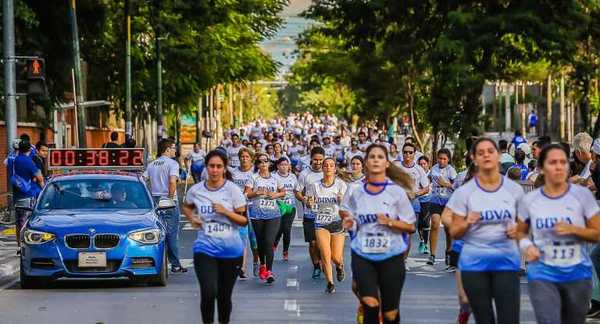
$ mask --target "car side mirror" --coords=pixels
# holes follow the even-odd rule
[[[174,208],[176,207],[176,203],[174,199],[165,198],[161,198],[158,202],[157,207],[158,210],[164,210]]]

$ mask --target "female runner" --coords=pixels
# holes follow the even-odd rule
[[[592,292],[592,264],[585,246],[586,242],[597,242],[600,238],[600,209],[591,192],[585,187],[568,183],[569,167],[569,158],[563,146],[552,144],[542,149],[538,162],[538,166],[544,176],[544,185],[526,195],[520,202],[518,212],[519,218],[518,231],[521,238],[519,244],[528,261],[528,281],[530,298],[538,323],[564,323],[583,324],[586,320],[586,315]],[[532,240],[527,237],[532,236]]]
[[[344,227],[351,231],[352,269],[353,275],[364,311],[364,324],[379,324],[379,313],[383,313],[383,323],[400,323],[399,304],[405,277],[405,268],[403,254],[407,247],[408,234],[414,232],[416,218],[406,191],[411,189],[412,183],[410,176],[391,163],[385,145],[371,144],[365,152],[366,180],[362,186],[352,186],[345,195],[340,212]]]
[[[333,157],[328,157],[323,160],[323,179],[308,186],[306,196],[315,198],[308,200],[314,202],[308,206],[313,210],[315,217],[315,233],[320,254],[321,262],[327,281],[326,293],[335,293],[335,287],[333,281],[333,277],[332,260],[336,267],[337,280],[340,282],[344,280],[345,276],[343,265],[343,251],[345,239],[345,234],[342,225],[342,221],[339,215],[339,206],[346,191],[347,186],[345,182],[336,177],[336,163]]]
[[[183,213],[193,227],[199,229],[197,239],[194,244],[194,265],[197,278],[199,282],[201,295],[201,311],[203,323],[214,323],[215,299],[217,302],[219,323],[229,323],[232,306],[231,298],[233,289],[242,264],[242,257],[245,246],[239,230],[247,224],[248,220],[244,214],[246,204],[246,200],[240,189],[232,182],[227,179],[230,175],[227,170],[227,157],[225,153],[218,151],[210,151],[204,160],[208,170],[208,179],[192,186],[186,195],[183,208]]]
[[[283,236],[283,261],[289,261],[289,248],[291,240],[291,232],[292,226],[296,213],[296,200],[294,191],[298,183],[297,177],[291,172],[291,164],[287,157],[283,157],[276,161],[276,165],[277,171],[273,175],[282,185],[286,193],[285,197],[283,199],[285,203],[294,207],[289,213],[282,215],[280,228],[275,239],[274,248],[276,248],[282,236]]]
[[[471,155],[478,170],[474,178],[457,189],[453,194],[446,207],[452,214],[452,223],[450,229],[452,238],[465,240],[458,263],[464,288],[476,322],[480,324],[503,323],[510,324],[519,322],[520,292],[518,272],[520,268],[520,256],[516,240],[516,216],[517,202],[524,194],[522,187],[501,175],[499,166],[500,154],[495,142],[488,138],[479,138],[472,146]],[[496,310],[495,316],[493,304]]]
[[[285,192],[282,185],[271,174],[269,170],[270,164],[269,158],[267,154],[258,154],[256,160],[257,174],[256,172],[246,185],[245,193],[248,199],[252,200],[250,207],[250,216],[255,234],[257,239],[260,263],[259,276],[260,280],[266,281],[269,285],[276,281],[272,271],[274,252],[272,248],[277,234],[280,228],[281,214],[276,200],[285,196]]]
[[[239,167],[231,167],[229,168],[232,178],[231,180],[243,191],[245,190],[245,185],[252,177],[254,173],[253,170],[253,153],[248,149],[243,147],[238,150],[238,157],[240,165]],[[259,257],[257,247],[256,237],[250,223],[241,229],[241,233],[243,238],[248,241],[253,254],[253,272],[255,276],[258,276],[259,262]],[[245,247],[242,267],[239,275],[241,280],[245,280],[248,278],[246,270],[247,250]]]

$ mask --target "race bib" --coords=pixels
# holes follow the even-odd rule
[[[544,263],[549,266],[566,267],[574,266],[581,263],[582,259],[581,252],[582,248],[581,244],[572,243],[562,244],[556,243],[552,245],[546,245],[543,250],[544,252]]]
[[[335,214],[335,208],[332,206],[323,206],[318,209],[315,219],[316,223],[321,224],[329,224],[333,222],[335,217],[334,212]]]
[[[258,204],[260,209],[268,211],[273,211],[277,209],[277,205],[275,200],[271,199],[260,199]]]
[[[389,234],[385,232],[379,232],[375,233],[367,233],[367,235],[362,238],[361,246],[364,253],[372,254],[379,253],[384,253],[388,252],[390,248],[391,238]]]
[[[230,224],[221,223],[217,222],[207,222],[203,224],[204,231],[206,235],[211,237],[218,238],[227,238],[231,236],[232,232],[232,228]]]

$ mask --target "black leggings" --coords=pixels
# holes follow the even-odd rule
[[[476,321],[479,324],[491,324],[495,323],[504,324],[514,324],[519,323],[520,307],[520,285],[518,272],[510,271],[501,271],[471,272],[463,271],[461,274],[463,285]],[[497,314],[495,317],[492,302],[495,304]]]
[[[353,252],[352,255],[351,265],[354,279],[358,291],[358,295],[362,297],[371,297],[380,300],[380,307],[374,308],[368,307],[361,301],[365,310],[364,324],[379,324],[379,312],[385,313],[390,311],[399,310],[401,293],[405,279],[405,268],[403,254],[397,255],[381,261],[372,261],[364,258]],[[384,317],[384,323],[399,323],[400,313],[394,320],[389,320]]]
[[[278,243],[283,235],[283,252],[288,252],[291,240],[291,232],[292,226],[295,216],[295,208],[291,213],[283,215],[281,219],[281,224],[278,232],[275,239],[275,245],[279,244]]]
[[[214,323],[214,318],[215,300],[217,300],[217,304],[220,323],[229,323],[232,306],[231,298],[234,286],[242,264],[242,257],[236,258],[217,258],[201,253],[194,253],[194,266],[197,278],[200,286],[201,298],[200,304],[203,323]]]
[[[281,218],[273,218],[275,219],[262,220],[252,219],[252,225],[256,236],[260,261],[261,265],[266,265],[268,271],[271,271],[273,262],[274,254],[273,247],[275,240],[275,238],[279,230]]]

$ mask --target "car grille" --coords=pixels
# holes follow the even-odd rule
[[[119,268],[121,264],[121,260],[107,260],[107,267],[78,267],[78,260],[67,260],[64,262],[66,267],[69,272],[78,273],[103,273],[116,272]]]
[[[65,236],[65,242],[67,246],[71,248],[80,249],[89,248],[90,246],[90,239],[89,235],[78,234],[76,235],[71,235]]]
[[[105,249],[113,248],[117,246],[119,242],[119,236],[115,234],[97,234],[94,238],[94,243],[96,248],[100,248]]]

